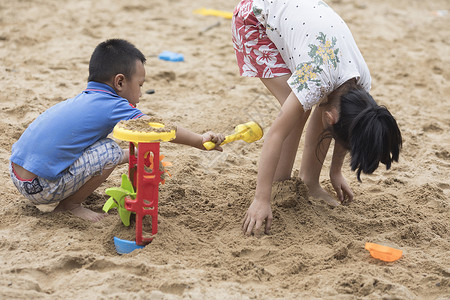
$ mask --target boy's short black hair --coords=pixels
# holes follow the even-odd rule
[[[331,127],[331,134],[335,139],[350,151],[351,159],[351,169],[357,172],[357,177],[360,182],[360,173],[372,174],[378,167],[380,162],[386,165],[386,169],[391,168],[391,162],[398,161],[400,150],[402,146],[402,136],[396,121],[386,107],[377,105],[371,95],[361,88],[347,90],[340,98],[340,116],[338,122]]]
[[[99,44],[95,49],[91,56],[89,66],[89,74],[88,81],[94,81],[102,83],[105,83],[111,80],[116,74],[123,74],[126,78],[130,78],[135,71],[135,63],[137,59],[143,63],[147,62],[145,56],[134,45],[123,39],[109,39]]]

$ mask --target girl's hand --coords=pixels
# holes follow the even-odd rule
[[[332,172],[334,173],[330,173],[330,178],[332,185],[336,192],[338,200],[343,204],[346,204],[352,201],[354,196],[352,191],[341,172]]]
[[[209,131],[203,134],[202,135],[202,145],[206,142],[210,141],[214,143],[215,143],[216,146],[215,146],[214,150],[221,151],[223,151],[222,147],[220,145],[225,139],[225,135],[223,134],[217,134],[213,132]]]
[[[254,199],[252,203],[248,209],[244,217],[242,224],[242,229],[244,234],[249,235],[253,232],[254,233],[259,234],[262,225],[264,221],[266,221],[264,233],[269,234],[269,233],[273,218],[272,213],[270,202],[260,201]]]

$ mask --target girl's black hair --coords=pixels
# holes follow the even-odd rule
[[[340,114],[338,122],[331,127],[331,135],[340,143],[350,151],[351,159],[351,167],[352,171],[357,170],[357,177],[360,182],[360,173],[372,174],[378,167],[380,162],[386,165],[386,169],[390,168],[393,161],[398,162],[399,155],[402,144],[402,137],[396,121],[386,107],[377,105],[371,95],[361,88],[357,87],[349,90],[340,96]]]
[[[125,40],[119,39],[109,39],[99,44],[95,49],[90,59],[89,68],[89,74],[88,81],[94,81],[102,83],[105,83],[111,80],[116,74],[123,74],[126,78],[130,78],[134,74],[136,65],[136,59],[143,63],[147,62],[145,56],[132,44]]]

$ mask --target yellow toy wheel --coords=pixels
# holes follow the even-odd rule
[[[156,142],[169,141],[173,140],[176,136],[176,131],[174,126],[167,126],[160,120],[148,119],[144,119],[140,118],[135,120],[121,121],[114,127],[113,134],[114,138],[126,141],[137,143],[147,143]]]

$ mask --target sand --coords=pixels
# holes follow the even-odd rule
[[[258,121],[267,133],[280,107],[258,79],[239,77],[231,42],[230,19],[193,14],[193,10],[203,7],[231,11],[237,1],[189,0],[84,1],[62,0],[0,0],[0,77],[2,84],[0,111],[2,186],[0,201],[0,299],[450,299],[450,220],[449,216],[450,114],[450,17],[448,0],[425,1],[413,0],[335,0],[328,2],[347,22],[369,66],[373,78],[372,95],[396,116],[405,140],[400,162],[387,171],[381,167],[371,176],[364,175],[360,184],[346,162],[343,171],[355,194],[354,203],[333,209],[309,196],[307,188],[297,179],[275,184],[273,206],[274,220],[271,235],[243,237],[239,225],[254,193],[258,162],[263,140],[250,144],[240,141],[224,146],[224,153],[208,152],[169,143],[161,143],[161,151],[173,165],[169,170],[172,176],[160,187],[158,233],[150,245],[126,255],[119,256],[113,246],[113,236],[134,239],[134,222],[128,229],[121,224],[116,209],[99,223],[90,223],[66,213],[53,214],[44,212],[29,204],[15,189],[8,175],[8,161],[11,147],[29,123],[47,108],[82,91],[86,85],[89,57],[96,45],[107,38],[124,38],[135,44],[147,57],[145,90],[154,89],[155,94],[143,94],[139,109],[199,133],[210,130],[232,134],[235,125],[252,120]],[[403,258],[389,264],[372,258],[364,247],[366,242],[382,243],[403,250]],[[107,198],[104,189],[120,185],[121,174],[128,172],[126,166],[120,166],[89,199],[87,207],[99,212]],[[185,62],[176,63],[159,60],[156,55],[166,50],[184,54]],[[329,156],[321,176],[322,183],[331,191],[328,174]],[[299,170],[301,146],[294,169]]]

